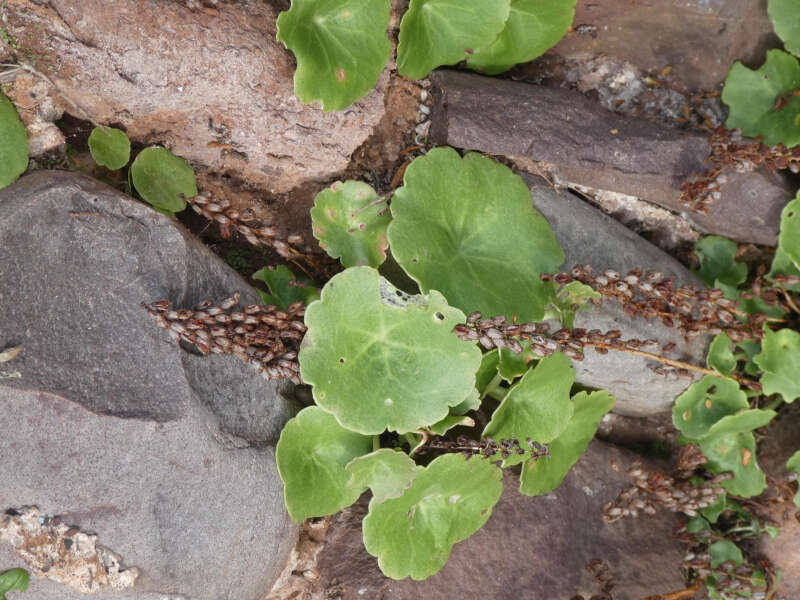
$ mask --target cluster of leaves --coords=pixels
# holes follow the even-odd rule
[[[737,61],[729,71],[722,94],[722,100],[731,108],[726,124],[729,129],[738,128],[745,135],[751,137],[763,137],[764,143],[771,147],[780,143],[790,148],[800,144],[800,48],[800,3],[796,0],[768,0],[768,13],[776,32],[783,42],[786,50],[775,49],[768,52],[765,64],[759,70],[752,70]]]
[[[19,568],[15,568],[0,573],[0,600],[6,600],[6,593],[13,590],[26,591],[29,581],[29,575],[26,570]]]
[[[331,514],[353,503],[368,487],[373,493],[363,526],[364,544],[388,577],[422,579],[435,573],[445,564],[453,545],[484,525],[501,493],[501,469],[521,464],[520,492],[532,496],[555,490],[584,451],[614,400],[606,391],[571,393],[575,377],[569,358],[559,352],[544,357],[497,348],[482,353],[479,345],[451,334],[456,324],[465,322],[465,312],[478,310],[541,321],[556,292],[553,283],[542,281],[540,274],[556,269],[565,258],[546,220],[532,208],[527,185],[506,167],[476,153],[462,157],[452,149],[440,147],[417,159],[405,171],[404,185],[395,192],[390,206],[367,185],[356,182],[338,183],[318,195],[312,212],[313,232],[326,250],[348,267],[325,284],[319,301],[308,305],[305,322],[308,329],[299,354],[302,381],[311,385],[315,402],[288,423],[277,446],[277,460],[290,516],[298,520]],[[404,273],[418,285],[421,295],[406,294],[377,272],[390,251]],[[475,421],[466,414],[481,409],[491,416],[482,431],[474,431]],[[455,427],[467,434],[452,443],[442,437]]]
[[[452,2],[448,0],[412,0],[400,24],[397,64],[399,74],[421,79],[438,66],[455,64],[464,61],[472,69],[490,74],[502,73],[518,63],[532,60],[557,43],[567,32],[573,20],[576,0],[472,0],[468,2]],[[343,109],[364,96],[373,88],[390,55],[391,47],[387,32],[390,16],[390,0],[293,0],[291,9],[279,15],[277,39],[293,52],[297,60],[294,87],[297,98],[306,103],[321,99],[324,111]]]

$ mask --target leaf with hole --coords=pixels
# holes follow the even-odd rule
[[[787,462],[787,469],[792,471],[800,476],[800,450],[796,451]],[[798,491],[794,497],[794,502],[796,506],[800,507],[800,485],[799,483]]]
[[[800,96],[794,95],[795,90],[800,89],[800,64],[797,58],[781,50],[769,50],[765,64],[754,72],[737,61],[731,68],[726,79],[721,99],[731,108],[725,125],[730,129],[739,128],[743,134],[750,137],[763,136],[765,145],[772,146],[782,142],[788,147],[792,147],[800,143]]]
[[[776,332],[765,328],[762,343],[762,352],[754,357],[754,361],[763,371],[760,381],[763,387],[763,392],[768,395],[779,393],[785,402],[791,403],[800,396],[800,333],[789,329],[782,329]]]
[[[111,127],[95,127],[92,131],[88,139],[88,144],[92,157],[97,164],[105,167],[111,170],[116,170],[123,167],[128,163],[130,156],[131,145],[128,137],[124,131]]]
[[[567,427],[548,445],[549,456],[537,459],[530,459],[522,468],[520,486],[520,492],[525,495],[534,496],[548,493],[556,489],[562,482],[572,467],[583,455],[588,445],[594,437],[604,415],[614,406],[615,398],[605,390],[589,393],[581,392],[572,397],[573,411]]]
[[[284,484],[285,503],[290,516],[297,521],[332,514],[356,501],[367,486],[357,489],[347,486],[352,475],[345,468],[353,459],[372,451],[372,438],[348,430],[339,425],[334,417],[316,406],[310,406],[301,411],[287,423],[282,432],[276,450],[276,459],[280,476]]]
[[[694,251],[699,261],[699,268],[693,271],[708,287],[716,287],[718,281],[732,286],[740,285],[747,277],[747,266],[735,260],[738,248],[735,242],[726,238],[712,235],[703,237],[695,243]]]
[[[576,0],[511,0],[509,15],[501,32],[491,44],[476,49],[467,59],[467,65],[475,70],[491,75],[502,73],[518,63],[528,62],[541,55],[557,43],[568,32],[574,17]]]
[[[397,55],[398,73],[416,79],[424,77],[438,66],[455,64],[465,59],[478,48],[489,46],[503,29],[509,14],[510,0],[471,0],[467,2],[454,2],[450,0],[412,0],[401,22]]]
[[[363,182],[353,181],[335,182],[331,187],[317,194],[311,213],[313,235],[320,242],[320,246],[333,258],[339,259],[345,267],[365,265],[377,267],[385,261],[388,245],[386,230],[391,220],[386,202],[382,201],[371,187]]]
[[[277,39],[293,52],[297,61],[294,83],[295,94],[304,103],[321,100],[323,111],[341,110],[368,94],[375,85],[390,55],[391,47],[387,34],[390,12],[390,0],[292,0],[290,11],[282,12],[277,19]]]
[[[182,211],[186,205],[184,198],[191,198],[198,194],[193,168],[184,160],[163,147],[149,147],[140,152],[131,166],[130,171],[134,187],[141,197],[158,210],[174,213]]]
[[[319,298],[319,291],[307,276],[293,274],[284,264],[273,268],[264,267],[253,274],[252,279],[263,281],[269,289],[269,293],[259,290],[262,301],[265,305],[274,304],[281,310],[285,310],[290,304],[300,301],[307,305]]]
[[[0,144],[0,189],[9,185],[13,182],[26,170],[29,158],[28,153],[27,134],[26,129],[19,117],[13,103],[4,95],[0,92],[0,140],[3,140]]]
[[[773,24],[776,33],[784,43],[786,50],[790,52],[796,56],[800,56],[800,0],[769,0],[768,5],[768,15]]]
[[[391,207],[394,219],[387,230],[393,255],[405,271],[418,282],[423,293],[436,288],[452,303],[466,312],[480,311],[485,315],[506,315],[510,320],[515,314],[520,322],[541,320],[552,293],[552,283],[541,282],[540,274],[554,271],[564,262],[564,254],[546,220],[532,206],[530,191],[524,181],[507,167],[473,152],[462,159],[452,148],[438,148],[414,160],[405,171],[404,185],[395,192]]]
[[[409,576],[416,580],[427,578],[440,570],[448,559],[454,544],[471,536],[487,521],[502,492],[501,471],[487,461],[475,459],[467,461],[460,454],[447,454],[438,457],[416,476],[407,490],[398,498],[388,500],[382,503],[370,502],[369,511],[362,524],[365,547],[370,554],[377,557],[380,569],[388,578],[401,579]]]
[[[701,439],[707,435],[712,426],[725,416],[732,415],[741,410],[749,408],[746,395],[740,388],[737,382],[731,379],[711,376],[706,376],[701,380],[694,383],[677,398],[673,406],[673,425],[687,437],[694,440]]]
[[[731,340],[724,332],[719,334],[713,339],[708,352],[707,361],[708,367],[713,369],[723,376],[728,376],[736,367],[737,362],[731,349]]]
[[[13,590],[26,591],[29,583],[29,574],[25,569],[15,568],[0,573],[0,600],[6,600],[6,593]]]
[[[417,466],[411,458],[403,452],[384,448],[356,458],[346,465],[345,469],[351,475],[347,486],[360,492],[369,487],[372,492],[374,501],[379,503],[392,498],[396,498],[402,495],[422,468]]]
[[[535,368],[527,372],[508,392],[481,435],[498,440],[515,438],[524,443],[528,437],[533,441],[545,444],[556,438],[567,426],[572,416],[573,408],[569,393],[576,377],[570,361],[566,356],[558,352],[547,358],[543,358]],[[524,456],[513,454],[504,461],[504,467],[521,463],[525,460]]]
[[[481,360],[481,353],[475,344],[463,341],[451,333],[455,324],[463,322],[465,317],[460,310],[450,307],[439,292],[433,291],[427,296],[409,296],[396,289],[370,267],[352,267],[333,277],[323,288],[320,301],[311,304],[306,311],[305,322],[308,328],[299,355],[302,379],[312,386],[314,398],[321,407],[334,414],[343,427],[366,434],[379,434],[388,428],[399,433],[411,432],[438,422],[448,415],[449,409],[473,395],[475,375]]]

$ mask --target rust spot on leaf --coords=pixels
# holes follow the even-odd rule
[[[745,448],[741,448],[741,461],[744,467],[748,466],[750,462],[752,457],[752,453],[749,449]]]
[[[340,68],[337,69],[336,74],[338,80],[343,83],[347,80],[347,75],[344,69],[340,67]]]

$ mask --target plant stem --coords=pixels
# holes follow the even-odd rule
[[[503,379],[501,375],[497,373],[486,387],[484,392],[480,399],[482,399],[489,395],[497,389],[500,385]]]
[[[765,408],[765,410],[773,410],[782,404],[783,402],[782,398],[778,398],[769,403]]]
[[[793,300],[789,291],[781,286],[781,290],[783,293],[787,303],[791,309],[800,314],[800,310]]]

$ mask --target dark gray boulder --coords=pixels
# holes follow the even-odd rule
[[[267,593],[295,542],[298,529],[285,512],[273,448],[292,409],[273,383],[266,383],[252,368],[231,356],[198,357],[179,349],[139,305],[162,298],[188,308],[207,298],[219,301],[238,288],[244,304],[258,302],[258,295],[243,279],[173,221],[113,189],[82,175],[52,171],[34,173],[0,192],[0,348],[22,346],[20,355],[0,365],[0,403],[4,423],[0,444],[0,514],[6,511],[0,530],[0,567],[28,566],[20,558],[26,550],[49,579],[32,578],[29,594],[38,600],[73,600],[93,585],[99,590],[94,596],[144,600],[160,598],[259,600]],[[89,543],[85,534],[95,534],[100,563],[91,563],[93,555],[71,556]],[[27,515],[29,527],[24,549],[20,544],[20,520]],[[72,572],[54,567],[70,557],[78,562]],[[139,570],[133,587],[124,588],[130,581],[133,567]],[[38,519],[23,510],[30,505],[38,508]],[[78,541],[62,544],[58,535]],[[86,576],[86,561],[95,565]]]

